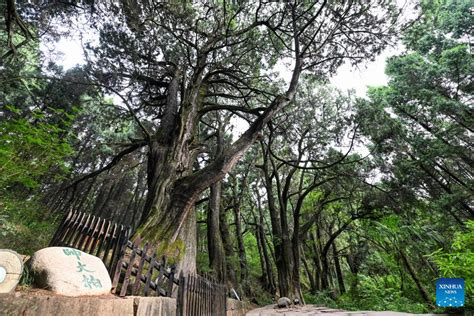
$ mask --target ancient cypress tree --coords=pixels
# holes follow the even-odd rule
[[[137,1],[99,2],[83,7],[68,7],[68,14],[76,13],[99,37],[98,41],[86,42],[89,80],[108,93],[116,95],[122,104],[120,110],[126,110],[137,126],[137,135],[103,167],[75,180],[79,182],[94,176],[116,164],[124,157],[143,147],[147,148],[147,194],[138,234],[150,241],[161,245],[168,255],[176,257],[182,270],[195,270],[195,223],[194,204],[201,192],[224,177],[250,147],[273,116],[294,99],[301,73],[310,72],[322,78],[333,72],[346,60],[354,64],[373,57],[385,47],[394,25],[396,14],[392,1],[381,0],[368,2],[348,1],[339,2],[327,1],[293,1],[286,3],[244,1],[216,3],[208,1],[189,2],[167,1]],[[195,163],[206,141],[200,133],[200,121],[213,111],[229,111],[236,115],[244,116],[250,121],[248,130],[212,160],[202,164]],[[277,84],[276,64],[290,63],[291,72],[285,77],[286,85]]]

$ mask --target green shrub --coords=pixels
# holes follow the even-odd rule
[[[50,240],[55,231],[60,218],[51,218],[45,219],[44,216],[45,211],[41,204],[34,200],[14,194],[2,194],[0,197],[0,230],[1,234],[0,243],[0,248],[6,248],[11,249],[25,255],[29,255],[42,248],[47,247]]]
[[[330,292],[328,291],[317,291],[319,292],[313,294],[307,293],[303,293],[304,298],[306,304],[309,304],[322,305],[330,307],[334,307],[338,304],[332,299],[331,300]]]
[[[59,177],[67,171],[67,165],[64,160],[74,152],[69,143],[70,136],[67,130],[74,116],[63,113],[65,111],[53,110],[60,113],[65,117],[56,122],[50,122],[51,119],[47,117],[39,110],[31,111],[28,118],[24,117],[24,113],[19,109],[9,105],[3,110],[10,116],[7,120],[1,121],[0,128],[0,191],[5,191],[13,185],[18,184],[29,189],[36,188],[43,176],[54,174],[54,176]]]
[[[332,300],[330,291],[321,291],[315,294],[304,294],[306,304],[313,304],[322,305],[333,308],[337,308],[347,310],[363,310],[386,311],[394,311],[414,313],[422,313],[430,311],[429,307],[424,304],[403,296],[400,290],[400,285],[396,277],[391,275],[372,277],[360,274],[358,279],[359,283],[356,297],[350,293],[346,293]]]
[[[466,306],[474,306],[474,268],[474,220],[466,221],[466,230],[455,233],[450,249],[446,250],[440,249],[429,255],[428,257],[434,261],[438,267],[440,276],[450,278],[463,278],[465,282],[465,290]]]

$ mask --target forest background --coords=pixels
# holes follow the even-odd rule
[[[146,239],[181,253],[175,258],[183,269],[212,274],[246,299],[262,305],[281,295],[344,309],[389,310],[416,312],[436,311],[434,284],[438,277],[464,277],[467,307],[474,305],[474,230],[472,150],[473,117],[472,100],[474,64],[472,56],[472,5],[467,1],[419,1],[414,17],[400,23],[400,9],[388,1],[359,2],[345,1],[298,1],[286,3],[199,1],[193,3],[133,1],[63,4],[5,1],[0,7],[5,13],[0,31],[0,248],[10,248],[27,255],[46,246],[63,215],[70,210],[82,211],[130,225]],[[404,51],[386,60],[387,85],[369,88],[364,98],[328,80],[344,62],[355,66],[373,59],[388,46],[402,42]],[[87,63],[64,71],[41,46],[60,41],[79,20],[86,36],[81,38]],[[236,121],[249,129],[236,131]]]

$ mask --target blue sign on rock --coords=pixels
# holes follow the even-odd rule
[[[464,279],[460,278],[441,278],[436,281],[436,305],[443,307],[459,307],[464,306]]]

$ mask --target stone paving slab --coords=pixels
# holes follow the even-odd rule
[[[414,314],[389,311],[347,311],[318,306],[316,305],[307,305],[299,307],[283,308],[279,309],[274,305],[267,305],[267,306],[259,308],[250,311],[245,315],[250,316],[319,316],[327,316],[331,315],[338,316],[408,316],[412,315],[423,316],[440,316],[444,314]]]

